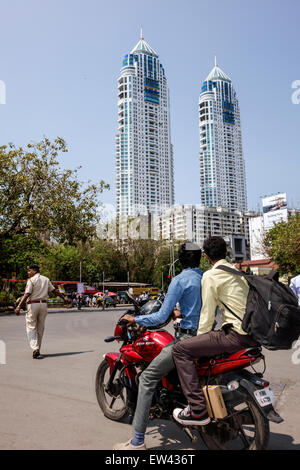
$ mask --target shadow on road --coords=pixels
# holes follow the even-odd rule
[[[268,450],[300,450],[300,444],[294,444],[294,439],[292,436],[284,434],[276,433],[272,433],[271,431],[270,435],[270,439],[269,443]]]
[[[94,352],[94,350],[90,350],[88,351],[83,351],[73,352],[59,353],[47,354],[43,354],[37,359],[42,359],[50,357],[68,356],[73,355],[82,354],[87,353]]]
[[[188,436],[179,428],[173,423],[163,420],[156,420],[152,423],[154,427],[146,432],[146,436],[154,438],[155,443],[151,450],[177,450],[194,449],[203,450],[207,449],[200,436],[196,442],[192,443]],[[266,450],[300,450],[300,444],[294,444],[294,438],[290,435],[278,433],[270,432],[269,444]]]

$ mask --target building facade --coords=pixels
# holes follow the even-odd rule
[[[173,151],[170,133],[170,112],[169,93],[165,72],[158,55],[143,38],[141,33],[140,40],[130,53],[125,55],[118,83],[118,131],[116,137],[116,202],[117,216],[123,215],[129,217],[134,217],[140,214],[151,213],[156,213],[164,208],[174,204],[174,184]]]
[[[222,71],[215,59],[215,65],[203,84],[199,100],[200,159],[200,177],[201,203],[206,206],[213,207],[226,207],[232,210],[247,210],[245,166],[243,157],[240,112],[238,100],[230,78]]]
[[[212,207],[193,205],[178,205],[165,210],[160,217],[157,232],[162,239],[175,239],[195,242],[202,247],[204,240],[211,236],[222,236],[226,241],[230,248],[231,256],[235,261],[242,261],[249,258],[250,250],[250,244],[249,221],[255,214],[250,211],[231,210],[225,207]]]

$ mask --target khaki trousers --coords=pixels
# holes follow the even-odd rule
[[[26,330],[28,339],[30,346],[33,350],[40,349],[43,335],[44,331],[45,321],[47,314],[47,303],[34,303],[32,304],[27,304],[26,321]]]

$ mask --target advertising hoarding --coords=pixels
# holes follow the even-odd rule
[[[264,225],[264,229],[267,230],[271,229],[274,225],[282,221],[287,221],[288,212],[287,209],[287,202],[286,193],[280,193],[282,194],[273,195],[262,199],[263,213]]]

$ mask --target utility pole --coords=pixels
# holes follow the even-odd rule
[[[102,274],[102,282],[103,294],[104,296],[104,283],[105,275],[103,271]]]
[[[82,263],[80,260],[80,282],[81,284],[82,276]]]
[[[174,277],[175,275],[175,268],[174,263],[175,265],[174,252],[174,244],[173,237],[170,242],[170,266],[171,264],[170,271],[171,277]]]

